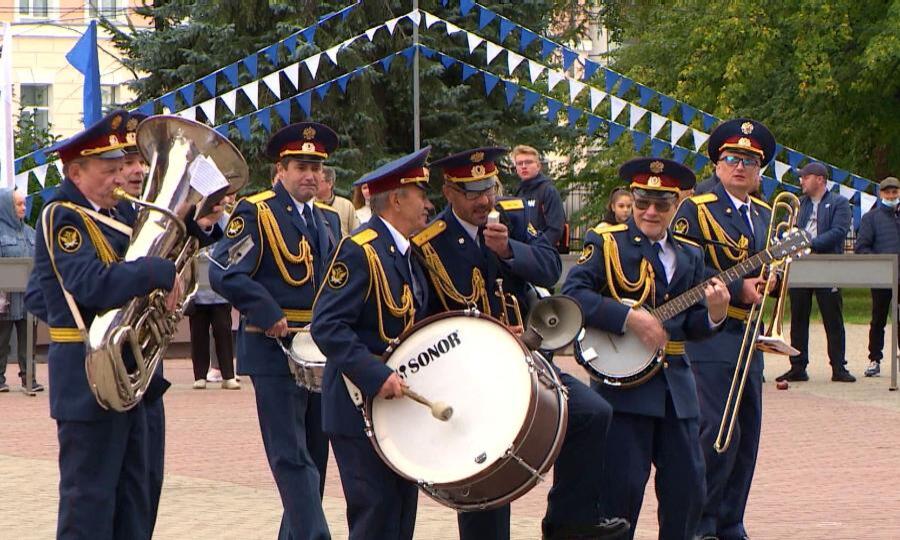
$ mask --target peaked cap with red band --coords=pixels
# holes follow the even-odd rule
[[[764,124],[747,118],[738,118],[723,122],[713,130],[708,141],[707,153],[713,163],[718,162],[721,152],[727,150],[758,156],[764,168],[775,155],[776,144],[774,136]]]
[[[657,192],[678,194],[679,191],[694,188],[696,177],[691,169],[673,160],[657,158],[635,158],[622,165],[619,170],[619,175],[622,180],[629,183],[632,189],[639,189],[645,192]]]
[[[392,161],[365,175],[355,182],[354,186],[367,185],[370,196],[376,194],[393,190],[408,185],[413,185],[420,188],[425,189],[429,179],[429,170],[424,166],[432,146],[428,146],[420,150]]]
[[[125,156],[123,149],[126,145],[126,123],[129,116],[128,112],[124,110],[116,110],[82,131],[50,147],[46,152],[57,152],[63,163],[67,163],[80,158],[116,159]]]
[[[265,150],[265,155],[274,162],[287,158],[292,158],[304,161],[320,162],[326,160],[329,156],[338,147],[338,136],[330,127],[314,122],[301,122],[286,126],[274,134],[270,139]]]
[[[497,175],[497,169],[496,162],[508,153],[508,149],[500,147],[482,147],[465,151],[445,157],[429,164],[433,167],[441,168],[446,180],[455,184],[465,191],[483,191],[494,186],[494,179]]]

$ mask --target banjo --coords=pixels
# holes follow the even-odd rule
[[[575,343],[575,358],[588,372],[591,378],[610,386],[626,388],[639,385],[646,381],[658,371],[665,355],[665,350],[651,350],[636,335],[627,333],[620,335],[585,326]],[[675,298],[649,311],[659,322],[665,322],[705,299],[704,290],[711,280],[717,278],[727,285],[768,263],[794,255],[808,248],[810,241],[808,234],[804,231],[795,229],[786,234],[780,241],[683,293]],[[623,298],[622,303],[628,306],[634,306],[636,301]]]

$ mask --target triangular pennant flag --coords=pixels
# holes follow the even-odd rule
[[[649,138],[648,134],[638,131],[631,131],[631,134],[633,142],[634,152],[639,154]]]
[[[618,89],[616,93],[619,97],[623,96],[630,90],[634,83],[634,81],[624,76],[621,76],[621,82]]]
[[[485,28],[491,22],[497,17],[496,13],[482,6],[478,6],[480,11],[479,16],[478,29],[481,30]]]
[[[505,81],[505,89],[507,106],[511,106],[515,98],[518,93],[520,86],[510,81]]]
[[[557,49],[560,47],[553,42],[545,38],[541,38],[541,47],[540,58],[545,59]]]
[[[279,43],[275,43],[265,48],[263,51],[271,65],[276,66],[279,64],[279,55],[278,51],[279,47]]]
[[[682,108],[682,120],[685,124],[689,124],[697,113],[697,109],[687,104],[682,103],[681,110]]]
[[[590,108],[592,112],[594,111],[599,104],[605,98],[607,94],[595,88],[591,87],[590,90]]]
[[[525,112],[529,112],[539,100],[540,96],[539,94],[533,91],[523,87],[524,96],[523,111]]]
[[[848,186],[836,183],[839,189],[838,192],[843,196],[848,199],[852,198],[857,191]]]
[[[475,34],[470,32],[466,32],[466,37],[468,45],[469,53],[473,53],[476,48],[485,40]]]
[[[190,120],[196,120],[196,111],[197,107],[191,107],[183,110],[177,113],[180,117]]]
[[[836,182],[842,183],[848,178],[849,172],[838,168],[831,165],[832,176]]]
[[[299,82],[300,68],[301,64],[298,62],[293,64],[292,64],[281,70],[281,74],[282,73],[287,77],[294,89],[299,90]]]
[[[647,105],[657,94],[654,90],[644,85],[639,84],[638,87],[640,97],[639,102],[642,107],[646,107]]]
[[[627,102],[615,96],[610,96],[611,104],[611,112],[610,119],[614,122],[627,104]]]
[[[290,124],[290,99],[286,99],[273,105],[274,110],[278,114],[282,121],[284,125]]]
[[[699,173],[710,161],[707,157],[701,154],[695,154],[694,161],[694,171]]]
[[[520,40],[519,49],[520,52],[524,50],[538,37],[537,34],[523,27],[520,27],[521,36]]]
[[[789,164],[795,169],[799,169],[799,166],[805,157],[803,154],[798,152],[791,149],[787,149],[788,160]]]
[[[524,61],[524,57],[510,50],[507,50],[507,60],[508,74],[512,75],[516,68]]]
[[[215,118],[215,112],[216,98],[212,98],[203,102],[199,104],[201,110],[207,119],[208,123],[214,124],[216,119]]]
[[[445,21],[445,26],[447,35],[450,35],[461,32],[464,32],[464,30],[452,23]]]
[[[385,26],[387,29],[390,35],[393,35],[397,24],[400,18],[399,17],[397,18],[391,19],[385,22]]]
[[[619,80],[620,76],[612,70],[605,69],[605,89],[607,93],[611,93],[613,88]]]
[[[64,172],[63,174],[64,166],[62,160],[57,160],[53,162],[57,170],[60,177],[61,178],[65,177],[64,176]]]
[[[280,91],[280,79],[279,72],[276,71],[264,77],[262,80],[265,84],[276,97],[276,98],[280,99],[281,92]]]
[[[510,33],[515,27],[516,25],[509,20],[501,17],[500,22],[499,37],[500,43],[503,43]]]
[[[574,103],[577,97],[586,86],[584,83],[580,82],[575,79],[572,78],[568,79],[569,89],[569,93],[570,103]]]
[[[568,126],[575,129],[577,120],[579,119],[582,114],[582,110],[576,107],[569,106],[567,111],[568,121]]]
[[[693,141],[695,150],[698,151],[704,143],[708,140],[709,136],[708,134],[696,129],[692,129]]]
[[[665,124],[668,119],[654,112],[651,112],[650,133],[651,136],[656,136]]]
[[[348,73],[338,78],[336,81],[342,93],[346,93],[347,84],[351,78],[351,74]]]
[[[426,28],[432,28],[430,27],[441,20],[437,17],[426,11],[424,11],[425,20],[425,24]]]
[[[37,179],[37,180],[41,187],[44,187],[49,166],[49,164],[44,164],[40,165],[33,169],[33,171]]]
[[[37,151],[32,154],[33,158],[38,165],[42,165],[47,163],[47,157],[43,149]]]
[[[462,80],[465,81],[477,72],[476,68],[468,64],[462,63]]]
[[[178,90],[180,94],[189,107],[193,105],[195,89],[195,85],[192,83],[179,88]]]
[[[155,101],[149,101],[144,103],[139,107],[138,106],[138,111],[146,115],[150,116],[155,113]]]
[[[332,85],[332,81],[328,81],[317,86],[313,89],[318,96],[320,101],[324,101],[325,98]]]
[[[446,69],[448,69],[457,63],[455,59],[446,55],[441,54],[439,58],[440,62],[444,67]]]
[[[474,0],[460,0],[460,15],[464,16],[473,8],[475,4]]]
[[[651,155],[654,157],[660,157],[664,153],[666,149],[670,148],[669,144],[665,141],[661,139],[656,138],[652,138],[651,143]]]
[[[244,66],[250,73],[253,77],[257,77],[257,68],[258,62],[257,55],[254,53],[241,60],[241,62]],[[249,127],[249,118],[247,124]]]
[[[707,132],[711,130],[714,125],[718,123],[718,120],[713,115],[703,112],[702,115],[702,121],[703,129]]]
[[[301,108],[307,118],[311,115],[311,91],[306,91],[294,97],[294,99]]]
[[[297,35],[295,34],[287,37],[283,42],[283,43],[289,52],[289,56],[291,57],[295,54],[297,47]]]
[[[421,12],[418,10],[414,10],[405,16],[415,26],[419,26],[422,19]]]
[[[230,134],[229,133],[229,127],[230,125],[231,124],[228,123],[215,127],[215,131],[227,138]]]
[[[550,69],[548,69],[548,86],[549,90],[553,90],[554,87],[566,77],[564,73]]]
[[[683,164],[687,157],[689,153],[689,149],[679,146],[675,146],[673,149],[673,159],[677,162]]]
[[[499,81],[499,77],[496,76],[488,72],[484,72],[485,95],[489,96],[492,91],[495,87]]]
[[[425,57],[430,59],[434,57],[437,53],[437,52],[430,48],[419,44],[409,48],[413,48],[417,50]]]
[[[671,126],[671,137],[670,141],[672,146],[675,146],[680,139],[686,132],[690,128],[686,125],[680,123],[676,121],[672,121]]]
[[[325,52],[326,56],[330,59],[332,63],[336,66],[338,65],[337,58],[338,53],[340,49],[340,44],[326,50]]]
[[[860,193],[860,204],[861,210],[863,214],[868,212],[872,207],[875,203],[877,199],[873,196],[867,193]]]
[[[236,99],[237,93],[237,89],[228,92],[222,95],[221,98],[231,113],[231,114],[235,114]]]
[[[769,177],[763,176],[762,179],[762,184],[763,194],[766,199],[771,199],[778,185],[777,181]]]
[[[585,60],[584,71],[582,79],[586,81],[590,79],[599,68],[600,64],[590,60]]]
[[[790,169],[790,166],[780,161],[775,160],[774,164],[776,177],[779,182],[782,182],[783,177],[786,172]]]
[[[660,111],[663,116],[668,116],[674,106],[675,106],[676,102],[673,98],[660,94],[660,103],[661,107]]]
[[[593,115],[589,115],[588,118],[587,134],[590,136],[592,135],[603,125],[604,121],[603,119],[597,116]]]
[[[487,53],[486,56],[487,63],[489,64],[495,59],[497,55],[505,49],[489,41],[487,41],[486,44]]]
[[[249,140],[251,135],[250,128],[250,116],[243,116],[234,120],[234,124],[237,128],[243,140]]]
[[[301,31],[301,34],[307,43],[314,45],[314,41],[315,33],[318,25],[313,25]]]
[[[369,40],[370,42],[373,41],[374,36],[378,30],[384,27],[384,25],[380,25],[369,29],[365,31],[365,35]]]
[[[647,110],[637,105],[631,104],[629,111],[629,127],[633,130],[647,112]]]
[[[614,144],[616,140],[618,140],[625,131],[626,127],[622,125],[615,122],[609,122],[609,129],[608,146]]]
[[[15,175],[15,189],[23,193],[27,193],[28,189],[28,186],[30,170]]]
[[[232,89],[233,88],[238,85],[238,63],[233,63],[221,69],[223,73],[229,82]]]
[[[578,53],[564,46],[562,50],[563,60],[563,64],[564,70],[568,70],[573,66],[574,62],[578,57]]]
[[[210,96],[216,96],[216,72],[215,72],[202,78],[200,82],[206,89]]]
[[[528,60],[529,75],[532,83],[535,83],[537,79],[545,68],[540,64],[531,60]]]
[[[176,112],[176,103],[175,92],[170,92],[160,97],[160,100],[164,107],[165,107],[171,112]]]
[[[404,57],[407,61],[406,64],[408,68],[412,65],[416,51],[416,47],[411,46],[397,53]]]
[[[852,178],[852,184],[854,188],[860,191],[865,191],[869,184],[867,180],[854,175]]]
[[[321,57],[321,52],[306,59],[302,62],[307,68],[312,78],[315,79],[316,77]]]
[[[383,71],[386,73],[389,71],[394,55],[391,55],[386,57],[379,61],[379,63],[381,66]]]
[[[555,99],[549,98],[547,100],[547,112],[546,116],[547,120],[551,122],[555,122],[558,114],[564,104],[560,101]]]
[[[258,108],[259,81],[252,81],[248,83],[241,87],[241,89],[245,95],[250,100],[252,104],[254,109]]]

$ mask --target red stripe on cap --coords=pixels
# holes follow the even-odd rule
[[[448,180],[455,182],[466,182],[480,180],[495,175],[497,170],[494,162],[479,162],[453,168],[445,168],[444,173]]]
[[[367,183],[370,195],[376,194],[393,190],[409,184],[427,183],[429,176],[427,168],[410,169],[394,175],[386,176],[375,181]]]

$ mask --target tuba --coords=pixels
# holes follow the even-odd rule
[[[235,193],[247,183],[249,175],[248,166],[238,149],[226,138],[210,127],[178,117],[161,115],[148,118],[137,127],[136,140],[139,150],[150,165],[148,180],[141,199],[132,197],[119,188],[115,194],[140,206],[124,261],[131,261],[148,256],[167,258],[175,263],[176,279],[184,282],[184,292],[171,313],[166,306],[167,292],[158,289],[147,296],[135,297],[123,306],[98,315],[89,327],[85,367],[89,385],[101,407],[122,412],[135,407],[144,395],[183,315],[184,307],[194,294],[198,284],[196,258],[200,242],[187,234],[185,220],[192,216],[194,209],[204,198],[192,185],[191,167],[195,158],[207,156],[229,183],[228,193]],[[128,351],[135,362],[130,366]]]

